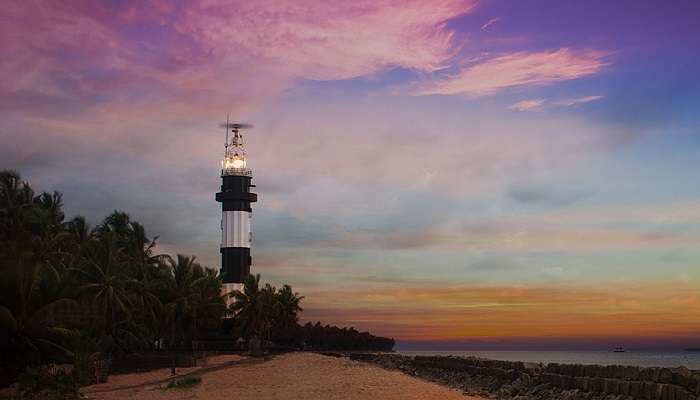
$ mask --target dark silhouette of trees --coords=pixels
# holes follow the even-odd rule
[[[247,340],[253,337],[270,342],[294,345],[298,328],[298,314],[302,311],[301,302],[304,297],[293,291],[289,285],[285,285],[279,290],[269,284],[260,288],[260,274],[246,277],[242,291],[236,291],[230,294],[236,301],[231,305],[230,312],[234,315],[234,319],[241,328],[241,337]]]
[[[301,327],[300,334],[305,346],[317,350],[358,350],[389,351],[393,350],[395,344],[394,339],[375,336],[367,332],[360,332],[353,328],[340,328],[336,326],[327,325],[323,326],[319,321],[314,324],[310,322]]]
[[[162,348],[181,349],[191,348],[192,341],[204,338],[221,326],[223,317],[232,317],[235,329],[244,340],[256,338],[263,343],[299,347],[304,346],[321,349],[391,349],[394,341],[351,329],[297,323],[303,298],[287,284],[278,289],[269,284],[261,285],[259,275],[247,277],[243,291],[222,295],[222,283],[217,271],[197,263],[195,257],[178,254],[174,257],[155,253],[157,238],[149,238],[145,228],[123,211],[114,211],[92,229],[81,215],[65,221],[61,194],[57,192],[37,194],[15,171],[0,171],[0,355],[0,386],[27,366],[57,362],[83,362],[97,358],[119,357],[130,353]],[[225,307],[226,295],[234,296],[235,302],[229,310]]]

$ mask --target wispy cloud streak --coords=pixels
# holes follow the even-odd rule
[[[495,17],[488,20],[488,21],[481,26],[480,30],[482,30],[482,31],[487,29],[502,19],[499,17]]]
[[[439,94],[444,95],[459,95],[474,97],[489,95],[508,88],[523,86],[541,86],[560,81],[576,79],[595,74],[601,71],[606,64],[604,60],[605,53],[594,51],[577,52],[567,48],[563,48],[556,51],[531,53],[523,52],[501,55],[465,68],[457,74],[428,84],[423,88],[418,90],[416,94],[427,95]]]
[[[533,99],[520,101],[510,106],[509,109],[520,111],[532,111],[541,110],[543,105],[547,100],[540,98],[538,99]]]
[[[555,103],[558,105],[566,107],[573,106],[580,104],[587,103],[603,99],[605,97],[601,95],[589,95],[591,96],[586,96],[575,98],[562,100]]]

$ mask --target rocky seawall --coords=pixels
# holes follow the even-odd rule
[[[407,356],[390,353],[347,353],[341,355],[357,361],[367,362],[392,370],[398,370],[407,374],[462,390],[467,394],[502,399],[534,400],[553,399],[576,400],[700,400],[700,373],[683,368],[645,368],[629,366],[610,366],[567,364],[539,364],[481,359],[470,357],[430,356]]]

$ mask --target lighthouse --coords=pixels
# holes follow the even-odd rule
[[[223,283],[222,293],[229,293],[235,290],[241,290],[243,281],[250,273],[252,258],[250,253],[252,238],[251,224],[252,220],[252,211],[251,204],[257,201],[257,194],[251,192],[252,185],[252,171],[247,166],[247,158],[244,146],[242,130],[252,126],[240,123],[231,123],[227,121],[222,127],[226,128],[225,151],[221,167],[221,175],[222,183],[220,192],[216,193],[216,201],[222,204],[221,235],[220,251],[221,255],[221,268],[220,273]],[[232,301],[227,298],[227,306]]]

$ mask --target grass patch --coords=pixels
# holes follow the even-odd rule
[[[181,389],[190,388],[200,384],[202,381],[201,377],[197,376],[188,376],[180,379],[176,379],[169,382],[165,388],[166,389]]]
[[[250,350],[248,353],[249,356],[255,358],[262,358],[266,356],[266,352],[264,350],[258,349],[253,349],[255,350]]]

